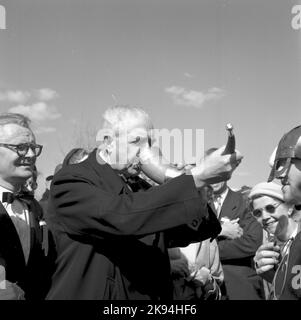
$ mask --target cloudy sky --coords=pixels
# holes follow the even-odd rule
[[[106,107],[119,103],[144,107],[152,117],[157,128],[204,129],[205,148],[223,145],[226,141],[225,123],[233,122],[238,148],[245,157],[229,184],[235,188],[245,184],[251,185],[268,178],[268,158],[283,133],[301,123],[301,30],[294,30],[291,26],[293,5],[301,4],[299,0],[290,1],[260,0],[8,0],[0,0],[6,11],[6,30],[0,30],[0,112],[7,111],[24,113],[32,118],[38,142],[45,146],[38,163],[41,174],[39,193],[44,188],[42,181],[70,149],[93,134],[101,122],[101,115]]]

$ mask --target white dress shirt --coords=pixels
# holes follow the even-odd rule
[[[17,199],[10,204],[2,201],[2,196],[4,192],[13,192],[1,186],[0,187],[0,200],[6,210],[12,221],[14,225],[19,236],[23,251],[26,264],[28,261],[30,250],[30,226],[29,211],[27,205],[21,201]]]
[[[222,206],[229,191],[229,189],[227,186],[226,190],[219,195],[217,196],[213,195],[213,201],[217,215],[217,217],[219,217],[221,210]]]

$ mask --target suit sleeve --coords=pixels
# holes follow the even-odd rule
[[[84,177],[67,174],[57,176],[51,187],[50,223],[69,234],[76,236],[82,236],[88,239],[101,239],[105,236],[111,235],[118,236],[134,236],[139,237],[179,226],[185,225],[192,230],[197,230],[202,221],[208,215],[206,203],[200,199],[191,176],[185,175],[178,177],[163,185],[144,192],[123,192],[119,194],[108,192],[103,188],[96,186]]]
[[[248,209],[244,207],[244,210],[239,223],[243,230],[243,234],[240,238],[231,240],[229,239],[222,239],[218,241],[219,250],[220,260],[237,259],[248,257],[255,255],[257,249],[262,243],[262,229],[260,225],[251,214]]]
[[[216,238],[221,231],[220,223],[217,218],[211,207],[207,204],[208,215],[202,219],[202,222],[197,229],[193,230],[188,225],[184,225],[167,230],[165,234],[167,242],[167,246],[170,248],[177,247],[183,247],[187,246],[192,242],[197,242],[205,240],[209,238],[213,239]],[[200,202],[201,200],[201,193],[200,195]]]

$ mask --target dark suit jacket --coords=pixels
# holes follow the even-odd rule
[[[48,189],[46,189],[41,198],[39,201],[39,203],[43,211],[43,217],[45,218],[47,217],[48,201],[50,194],[50,190]]]
[[[0,264],[5,267],[6,273],[6,280],[15,283],[25,291],[25,300],[37,300],[45,298],[46,293],[49,285],[49,278],[47,279],[48,262],[47,262],[42,245],[43,241],[43,231],[39,223],[42,217],[42,210],[37,202],[33,199],[27,203],[29,207],[29,213],[31,229],[30,234],[30,253],[27,265],[26,265],[21,243],[18,234],[12,221],[1,202],[0,203]]]
[[[233,219],[239,218],[239,224],[243,229],[243,236],[237,239],[231,240],[219,237],[218,238],[219,253],[224,272],[226,288],[229,299],[249,299],[251,300],[263,298],[263,291],[261,279],[257,276],[254,268],[253,267],[253,258],[257,249],[262,243],[262,229],[260,225],[255,219],[247,208],[246,203],[242,196],[239,192],[235,192],[229,189],[220,213],[219,220],[223,217],[227,217],[232,220]]]
[[[81,163],[67,166],[59,171],[52,182],[49,212],[49,223],[54,235],[57,247],[56,271],[53,277],[52,286],[47,298],[54,299],[169,299],[172,295],[169,260],[166,247],[170,245],[185,245],[191,241],[216,236],[220,231],[220,226],[216,218],[209,217],[206,201],[201,201],[191,176],[182,176],[174,179],[164,185],[140,192],[133,193],[115,171],[107,164],[99,164],[96,160],[96,150],[90,154],[89,158]]]

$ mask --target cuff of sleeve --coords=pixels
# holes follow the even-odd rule
[[[203,219],[204,218],[208,217],[207,203],[203,197],[198,193],[198,194],[197,198],[192,201],[186,201],[185,204],[187,216],[188,225],[194,230],[198,230],[199,227]]]

